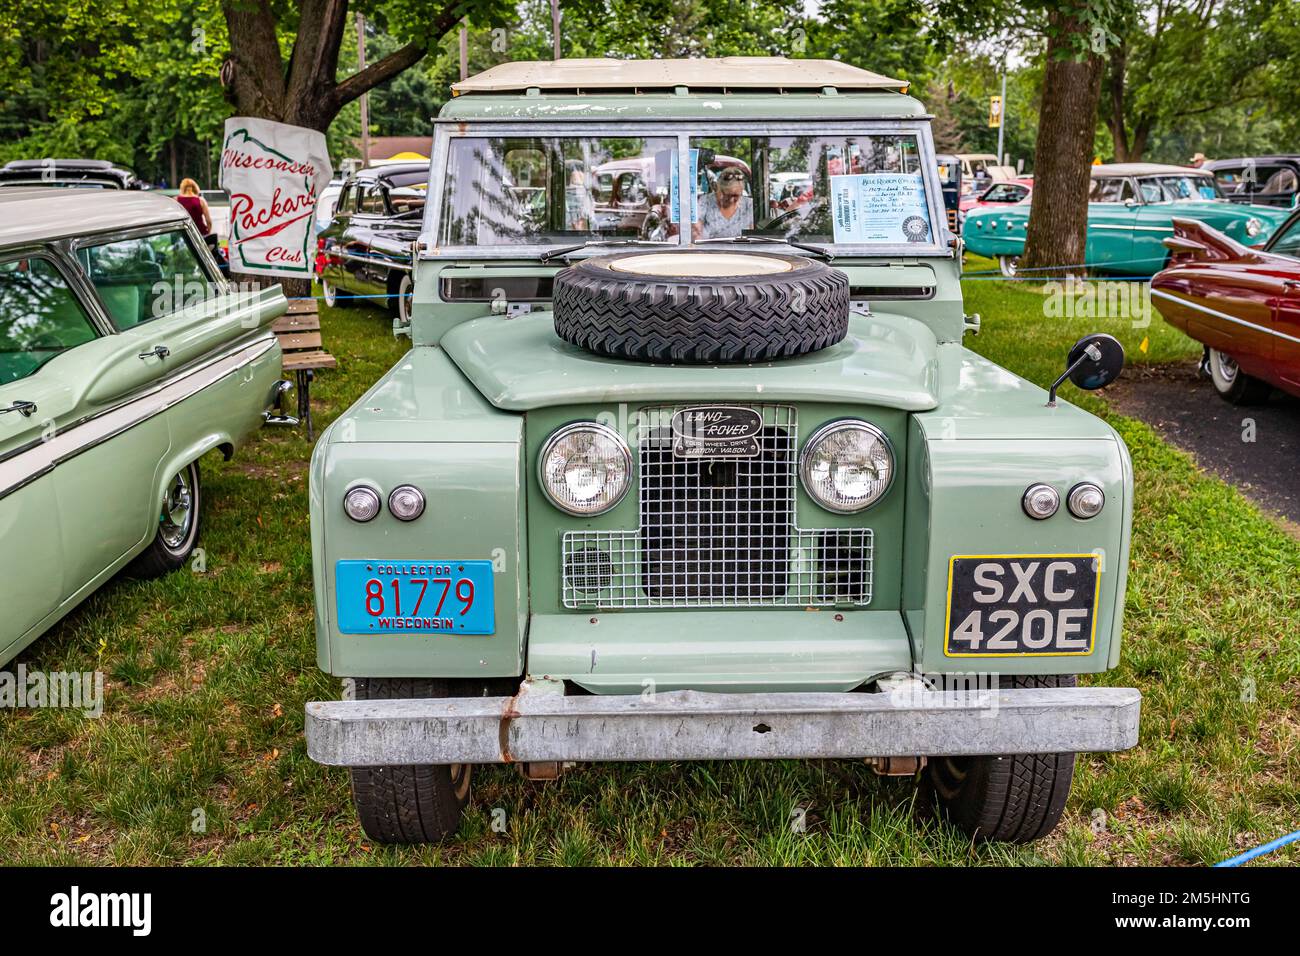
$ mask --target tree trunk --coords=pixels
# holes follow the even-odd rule
[[[348,21],[348,0],[299,0],[299,17],[292,51],[287,65],[280,55],[277,18],[269,0],[222,0],[231,50],[222,66],[221,79],[226,97],[238,115],[257,117],[325,132],[344,105],[377,85],[382,84],[425,57],[428,48],[423,42],[412,42],[341,81],[337,78],[339,52]],[[434,42],[459,22],[456,0],[446,0],[446,4],[432,19],[432,36]],[[303,279],[280,279],[287,296],[310,296],[310,281]],[[265,284],[256,277],[240,273],[231,276],[238,281]]]
[[[1053,28],[1048,45],[1034,169],[1034,195],[1020,269],[1046,279],[1081,270],[1085,252],[1091,161],[1103,63],[1099,55],[1088,50],[1085,30],[1072,7],[1051,12],[1049,20]]]

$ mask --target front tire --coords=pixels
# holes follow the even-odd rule
[[[1225,353],[1209,347],[1206,362],[1206,367],[1213,386],[1220,397],[1234,405],[1245,405],[1258,404],[1268,399],[1272,389],[1268,384],[1241,371],[1235,360]]]
[[[982,841],[1028,843],[1049,835],[1060,820],[1071,788],[1076,754],[1046,754],[991,755],[933,758],[927,766],[927,795],[934,810],[967,835]],[[1012,688],[1076,686],[1074,675],[1058,676],[1022,676],[1010,678]]]
[[[1019,268],[1020,256],[998,256],[999,269],[1003,277],[1008,278],[1016,278],[1019,272]]]
[[[403,765],[357,768],[351,770],[353,800],[363,829],[371,840],[387,844],[439,843],[453,836],[460,827],[462,812],[470,796],[472,764],[408,766]],[[356,678],[355,683],[355,700],[444,698],[452,696],[452,682],[445,679],[419,678]]]
[[[198,461],[194,461],[186,466],[169,480],[161,504],[158,527],[152,542],[125,570],[129,576],[144,579],[156,578],[184,567],[194,550],[199,535],[201,500],[201,484]]]

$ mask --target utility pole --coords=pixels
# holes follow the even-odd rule
[[[550,0],[552,18],[553,38],[553,59],[557,60],[561,58],[560,17],[559,0]]]
[[[1001,82],[1001,119],[998,129],[998,156],[997,165],[1003,165],[1005,161],[1003,152],[1004,140],[1004,133],[1006,126],[1006,64],[1004,60]]]
[[[468,50],[467,27],[464,21],[462,21],[459,28],[459,73],[461,82],[466,80],[468,75]]]
[[[363,168],[369,165],[369,124],[368,93],[362,93],[360,97],[361,155]],[[358,52],[358,71],[364,71],[366,67],[365,40],[365,19],[364,14],[358,12],[356,20]]]

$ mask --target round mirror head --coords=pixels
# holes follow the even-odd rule
[[[1067,360],[1067,367],[1073,366],[1082,355],[1085,359],[1070,374],[1070,380],[1081,390],[1094,390],[1103,387],[1117,378],[1124,365],[1125,358],[1122,344],[1110,334],[1095,333],[1083,337],[1071,348]]]

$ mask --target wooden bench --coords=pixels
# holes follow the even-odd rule
[[[310,400],[310,385],[316,370],[337,367],[337,359],[324,349],[317,304],[314,299],[290,301],[287,313],[272,326],[283,351],[283,372],[294,374],[297,388],[298,417],[306,422],[309,441],[314,441],[314,436]]]

